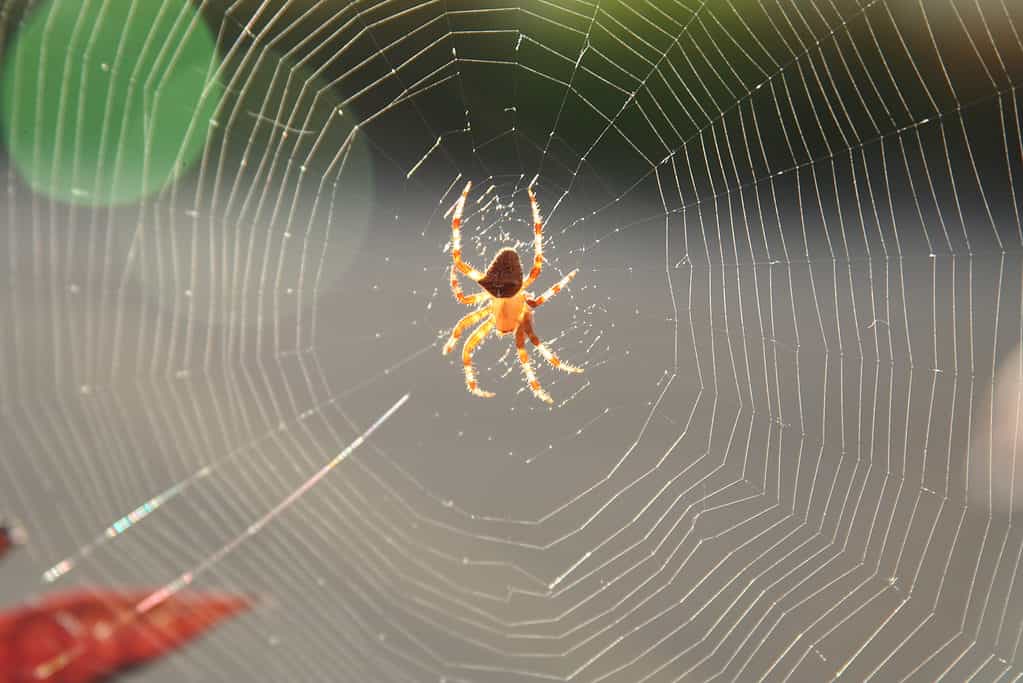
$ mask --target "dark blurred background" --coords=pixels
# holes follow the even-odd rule
[[[131,675],[141,681],[411,681],[934,680],[1015,681],[1022,673],[1023,464],[1018,463],[1021,319],[1023,10],[1009,1],[498,0],[405,2],[112,0],[0,2],[4,212],[0,350],[0,512],[21,520],[31,540],[0,565],[0,604],[12,606],[65,588],[159,586],[200,567],[195,586],[260,595],[260,606],[167,660]],[[533,360],[556,405],[547,408],[528,393],[509,337],[491,339],[476,356],[486,402],[465,392],[460,363],[439,353],[452,325],[467,311],[448,294],[450,209],[466,179],[476,182],[464,225],[465,254],[479,268],[508,243],[527,258],[532,234],[526,188],[533,179],[547,224],[542,289],[577,267],[575,282],[537,312],[537,332],[584,375],[563,375]],[[406,392],[410,401],[349,459],[253,535],[246,530],[314,475]],[[102,537],[108,525],[165,491],[164,504],[117,537]],[[40,576],[67,556],[75,566],[53,586]]]

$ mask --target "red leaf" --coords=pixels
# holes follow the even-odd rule
[[[0,615],[0,683],[23,683],[45,681],[56,683],[94,683],[122,670],[163,656],[192,640],[217,623],[251,607],[252,601],[246,597],[224,594],[175,594],[143,613],[138,613],[135,607],[153,593],[145,591],[108,591],[81,590],[48,597],[38,604],[21,607]]]

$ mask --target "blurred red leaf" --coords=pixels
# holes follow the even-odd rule
[[[56,683],[94,683],[129,667],[136,666],[165,655],[195,638],[217,623],[251,607],[252,601],[245,597],[226,594],[175,594],[144,612],[137,612],[137,606],[152,595],[152,591],[100,591],[87,589],[48,597],[39,603],[20,607],[0,615],[0,683],[23,683],[45,681]]]

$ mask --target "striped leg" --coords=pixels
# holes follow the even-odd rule
[[[525,374],[532,393],[539,399],[547,403],[553,403],[553,400],[547,392],[543,390],[533,370],[529,356],[525,347],[526,332],[521,325],[516,332],[516,344],[518,352],[519,360]]]
[[[562,371],[570,373],[582,373],[584,369],[562,362],[557,355],[542,342],[534,331],[532,313],[527,311],[527,314],[523,321],[523,328],[532,343],[552,366]]]
[[[450,282],[452,291],[456,299],[461,303],[468,305],[475,305],[484,301],[487,296],[485,292],[478,293],[468,296],[464,294],[457,277],[457,272],[456,268],[453,264],[451,270]]]
[[[470,180],[465,187],[456,205],[452,221],[452,254],[454,267],[459,271],[474,281],[479,281],[485,275],[462,260],[461,227],[462,218],[465,204],[472,186],[472,182]]]
[[[572,271],[535,299],[527,299],[527,304],[533,308],[537,308],[562,290],[578,273],[578,269]]]
[[[543,224],[539,208],[532,185],[530,185],[528,189],[534,226],[534,263],[531,270],[523,284],[523,288],[529,287],[537,278],[541,273],[543,258],[542,254]]]
[[[451,352],[464,331],[474,325],[490,313],[487,307],[464,316],[456,325],[453,330],[449,339],[443,348],[443,356]]]
[[[495,396],[492,392],[483,391],[479,388],[474,367],[472,365],[472,356],[475,350],[492,330],[494,326],[493,320],[487,320],[470,335],[463,348],[462,357],[467,388],[472,393],[477,396],[487,398]]]

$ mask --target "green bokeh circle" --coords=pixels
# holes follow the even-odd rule
[[[188,0],[52,0],[38,5],[22,23],[4,57],[0,87],[0,130],[14,165],[26,182],[39,194],[77,204],[100,205],[131,203],[163,189],[189,168],[201,154],[224,89],[217,82],[206,83],[218,60],[215,41],[208,27]]]

